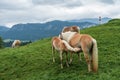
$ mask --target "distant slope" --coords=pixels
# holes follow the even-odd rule
[[[88,22],[92,23],[99,24],[99,19],[97,18],[84,18],[86,19],[74,20],[69,20],[72,22]],[[101,20],[102,25],[103,23],[107,23],[110,19],[111,21],[111,18],[105,17],[101,19]]]
[[[10,29],[5,26],[0,26],[0,36],[2,36],[5,32],[9,30]]]
[[[87,70],[87,65],[84,58],[83,53],[82,56],[82,61],[80,62],[78,62],[78,57],[77,55],[73,55],[73,61],[72,65],[68,68],[64,65],[64,69],[60,69],[59,53],[58,55],[57,53],[55,58],[57,62],[53,63],[52,62],[51,43],[51,38],[40,40],[28,45],[17,48],[9,48],[1,49],[0,52],[0,79],[3,80],[118,80],[120,75],[120,67],[119,69],[120,63],[120,49],[119,51],[120,45],[119,46],[120,40],[120,19],[112,20],[110,20],[109,23],[102,25],[96,26],[98,27],[93,27],[82,30],[81,31],[82,34],[89,34],[95,38],[97,40],[99,53],[99,69],[98,73],[95,74],[91,72],[92,73],[88,73]],[[65,65],[65,56],[64,58],[64,63]]]
[[[96,24],[88,22],[74,22],[62,21],[54,20],[56,21],[52,21],[45,23],[35,23],[21,24],[17,24],[15,25],[3,35],[3,38],[6,39],[11,39],[15,40],[13,39],[28,40],[32,40],[32,41],[48,37],[54,36],[59,34],[64,26],[71,26],[75,25],[80,26],[81,30],[83,28],[85,28],[96,25]]]

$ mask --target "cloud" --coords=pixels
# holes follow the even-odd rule
[[[114,4],[114,0],[99,0],[103,3],[108,4]]]
[[[105,17],[110,17],[114,18],[116,17],[120,17],[120,10],[119,12],[120,6],[120,0],[16,0],[1,0],[0,3],[0,25],[5,25],[10,26],[17,23],[37,23],[49,21],[54,20],[68,20],[75,19],[88,18],[92,18],[100,16]]]
[[[58,6],[71,8],[74,7],[81,6],[82,4],[80,0],[69,0],[71,1],[67,0],[50,0],[52,1],[48,0],[32,0],[32,3],[36,5],[47,5]]]
[[[31,5],[29,1],[30,0],[16,0],[18,1],[14,0],[1,0],[0,3],[0,9],[5,9],[3,10],[7,9],[5,10],[11,10],[24,9],[30,7]]]

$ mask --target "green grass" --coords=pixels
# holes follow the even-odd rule
[[[120,45],[120,31],[120,19],[117,19],[109,21],[109,23],[97,26],[97,27],[88,28],[80,31],[83,34],[89,34],[95,38],[97,40],[99,53],[99,68],[98,73],[94,73],[92,72],[88,73],[87,66],[82,52],[82,60],[81,64],[78,60],[78,56],[77,55],[73,55],[73,62],[68,69],[65,64],[65,58],[64,61],[64,69],[61,69],[60,67],[59,54],[56,54],[56,63],[52,63],[51,44],[51,38],[49,38],[37,41],[28,45],[17,48],[9,48],[1,49],[0,52],[0,80],[119,80],[120,72],[120,49],[119,51]]]

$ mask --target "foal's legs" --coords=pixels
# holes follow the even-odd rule
[[[60,51],[60,57],[61,65],[61,69],[63,69],[63,63],[62,65],[63,56],[62,58],[63,51]]]
[[[52,45],[52,50],[53,62],[55,62],[55,57],[54,59],[55,54],[55,50],[53,46]]]
[[[74,53],[70,52],[70,60],[69,64],[71,64],[73,59],[72,58],[73,54]]]
[[[81,57],[81,53],[80,52],[76,53],[78,54],[79,61],[81,62],[82,61]]]
[[[68,52],[66,52],[66,63],[67,67],[69,67],[68,60]]]

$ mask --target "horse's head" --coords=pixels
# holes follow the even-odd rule
[[[63,33],[71,31],[72,32],[76,32],[80,33],[80,27],[78,26],[70,26],[68,27],[64,27],[62,30]]]
[[[72,26],[71,29],[72,32],[80,32],[80,27],[78,26]]]
[[[62,32],[59,34],[59,38],[62,39],[63,39]]]

